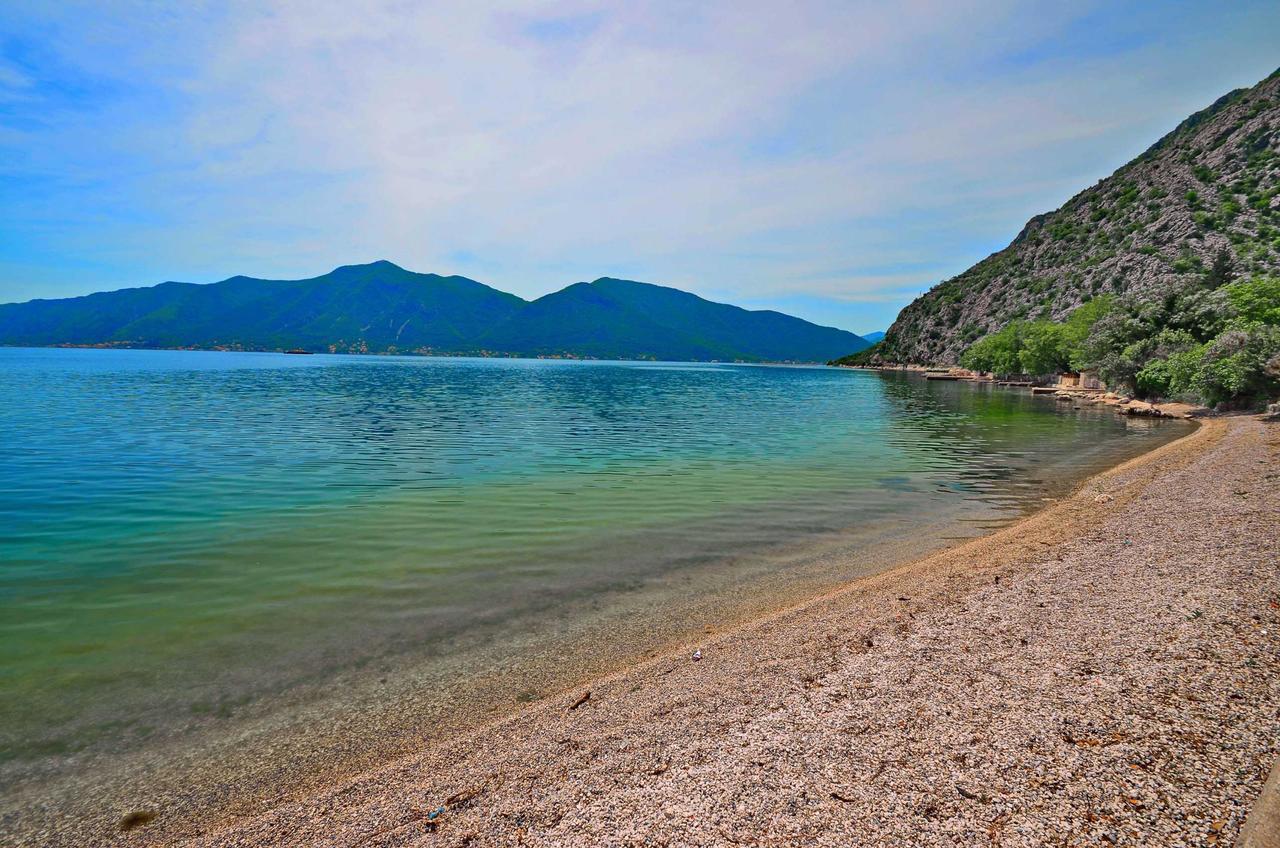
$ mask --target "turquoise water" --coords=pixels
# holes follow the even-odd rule
[[[726,574],[747,582],[795,560],[767,557],[811,543],[846,551],[936,525],[967,536],[1014,517],[1084,475],[1184,432],[1009,390],[837,369],[691,364],[313,356],[193,352],[0,349],[0,760],[9,776],[82,752],[121,750],[181,731],[193,717],[229,718],[257,700],[323,681],[382,658],[443,658],[470,633],[488,627],[553,628],[556,613],[597,598],[603,616],[618,593],[662,593],[690,573]]]

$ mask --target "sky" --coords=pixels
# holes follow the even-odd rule
[[[1052,209],[1132,158],[1185,117],[1234,87],[1253,85],[1280,66],[1280,10],[1274,2],[879,2],[423,2],[356,0],[264,3],[0,1],[0,303],[175,281],[211,282],[238,274],[271,278],[313,277],[340,265],[387,259],[414,270],[467,276],[530,299],[577,281],[613,276],[665,284],[751,308],[772,308],[859,333],[883,329],[910,299],[1008,243],[1030,216]]]

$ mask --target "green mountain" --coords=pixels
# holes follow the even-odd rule
[[[413,273],[384,260],[366,265],[343,266],[319,277],[295,281],[267,280],[239,276],[209,285],[169,282],[153,287],[94,294],[83,297],[0,305],[0,343],[11,345],[106,344],[135,347],[179,347],[261,349],[413,350],[422,348],[459,349],[484,330],[520,310],[525,301],[466,278]]]
[[[1280,272],[1280,75],[1279,71],[1252,88],[1233,91],[1189,118],[1131,162],[1054,211],[1031,219],[1009,246],[926,293],[904,309],[870,358],[883,363],[954,364],[972,343],[1019,320],[1061,320],[1085,302],[1103,295],[1120,295],[1151,304],[1182,291],[1205,276],[1217,256],[1223,255],[1236,276],[1243,278]]]
[[[239,276],[205,286],[175,282],[73,298],[0,305],[0,345],[103,345],[125,347],[176,347],[357,352],[475,353],[667,359],[773,361],[823,361],[840,353],[865,348],[867,343],[852,333],[816,325],[775,312],[746,310],[716,303],[671,288],[611,279],[580,283],[530,302],[462,277],[413,273],[384,260],[365,265],[344,266],[322,276],[303,280],[265,280]]]
[[[869,344],[852,333],[810,323],[775,311],[750,311],[729,305],[715,303],[676,289],[621,279],[602,278],[590,283],[579,283],[540,298],[479,339],[485,348],[539,355],[575,354],[607,358],[646,358],[687,360],[824,361],[851,343],[858,350]]]

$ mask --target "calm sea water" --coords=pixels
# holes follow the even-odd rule
[[[10,777],[78,752],[129,748],[203,720],[230,719],[257,701],[388,658],[441,658],[483,628],[555,629],[559,612],[592,603],[604,618],[621,591],[675,599],[690,574],[727,574],[739,596],[758,578],[797,564],[793,553],[808,544],[849,553],[912,532],[975,534],[1042,501],[1085,474],[1184,432],[1008,390],[836,369],[689,364],[397,358],[172,352],[0,349],[0,760]],[[822,581],[842,577],[827,565]]]

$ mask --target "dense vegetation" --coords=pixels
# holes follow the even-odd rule
[[[462,277],[414,273],[386,261],[341,267],[317,278],[287,281],[236,277],[209,285],[172,283],[66,299],[0,305],[0,344],[37,346],[66,344],[130,347],[182,347],[257,350],[305,349],[310,351],[558,356],[672,360],[819,361],[869,345],[857,335],[771,311],[749,311],[665,287],[608,278],[572,286],[530,302]]]
[[[1231,407],[1255,407],[1280,394],[1280,277],[1260,276],[1233,281],[1228,253],[1223,251],[1202,277],[1183,281],[1156,299],[1133,295],[1097,297],[1074,310],[1064,321],[1016,321],[974,343],[960,358],[964,367],[1005,375],[1045,375],[1068,371],[1094,370],[1109,387],[1147,398],[1180,400]]]
[[[864,350],[828,361],[827,365],[838,366],[849,366],[853,367],[874,365],[878,363],[881,348],[879,341]]]
[[[1010,245],[955,277],[942,282],[903,310],[876,353],[878,363],[950,364],[977,341],[1016,322],[1024,332],[1028,326],[1062,321],[1083,303],[1108,297],[1157,309],[1166,297],[1187,297],[1203,280],[1209,266],[1224,250],[1240,279],[1280,276],[1280,75],[1279,71],[1252,88],[1234,91],[1184,121],[1140,156],[1054,211],[1031,219]],[[1044,343],[1034,332],[1029,342],[1033,348]],[[1160,344],[1174,344],[1168,336]]]

